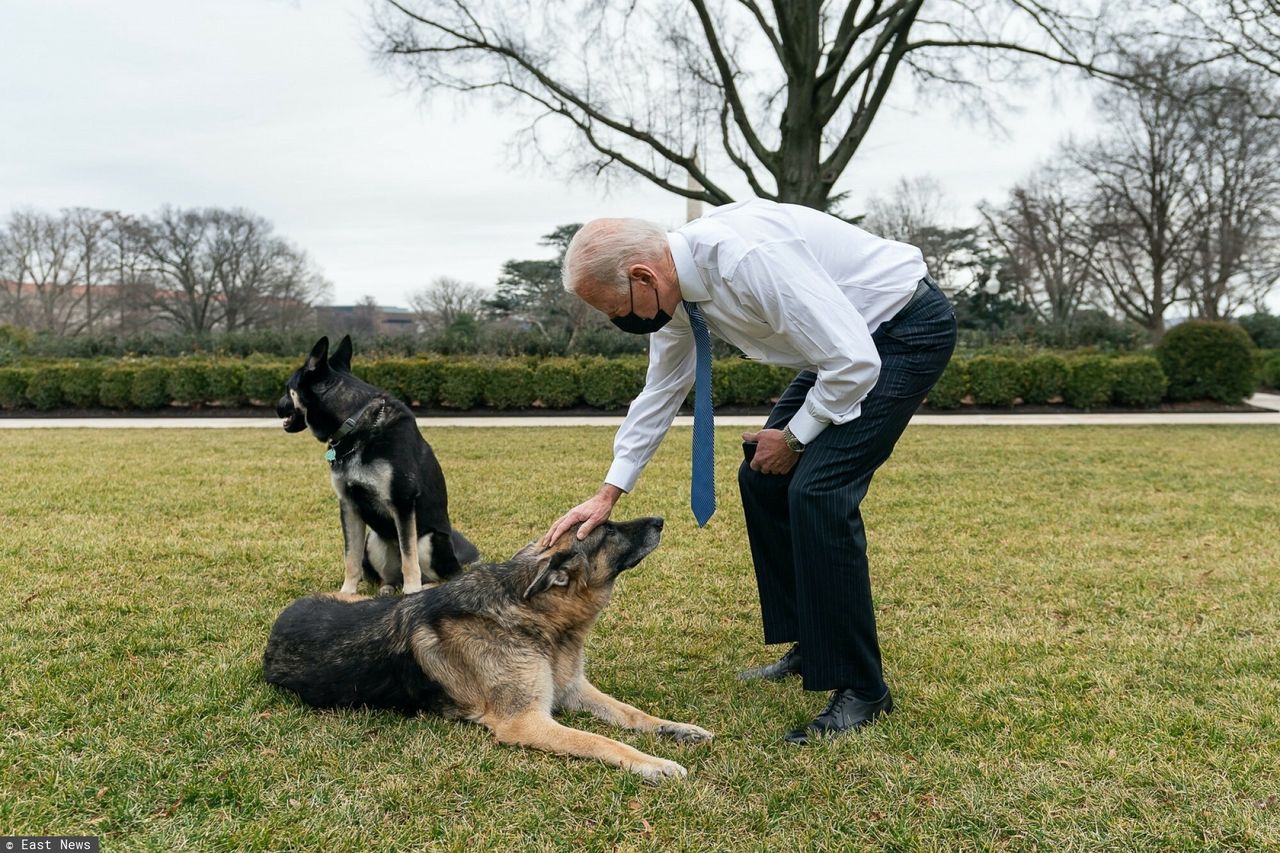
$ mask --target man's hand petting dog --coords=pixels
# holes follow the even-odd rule
[[[800,455],[789,448],[784,441],[782,431],[775,429],[765,429],[752,433],[744,433],[742,437],[744,442],[753,443],[757,445],[750,465],[751,469],[765,474],[782,475],[789,473],[800,459]]]
[[[554,523],[539,543],[543,548],[548,547],[567,531],[576,525],[581,525],[577,533],[577,539],[582,540],[596,527],[609,519],[613,508],[624,492],[616,486],[604,484],[596,495],[570,510]]]

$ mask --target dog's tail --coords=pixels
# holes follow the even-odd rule
[[[459,564],[465,566],[480,560],[480,553],[477,547],[456,529],[452,529],[450,533],[451,543]]]

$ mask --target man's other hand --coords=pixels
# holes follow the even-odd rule
[[[554,523],[540,542],[541,547],[548,547],[564,533],[576,524],[581,524],[577,533],[577,539],[582,540],[596,527],[608,519],[614,506],[624,492],[615,486],[606,483],[596,495],[570,510]]]
[[[784,475],[791,472],[801,456],[789,448],[784,441],[782,431],[775,429],[765,429],[758,432],[742,434],[745,442],[755,442],[757,447],[750,465],[751,469],[767,474]]]

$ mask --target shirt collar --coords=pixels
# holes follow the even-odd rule
[[[699,270],[694,261],[691,249],[685,236],[676,230],[667,234],[670,248],[677,272],[682,299],[687,301],[702,302],[710,300],[710,295]]]

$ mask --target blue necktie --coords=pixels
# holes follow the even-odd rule
[[[711,395],[711,344],[708,329],[699,307],[696,303],[685,301],[684,306],[688,315],[695,344],[695,394],[692,456],[691,508],[699,526],[704,526],[716,510],[714,474],[714,431]]]

